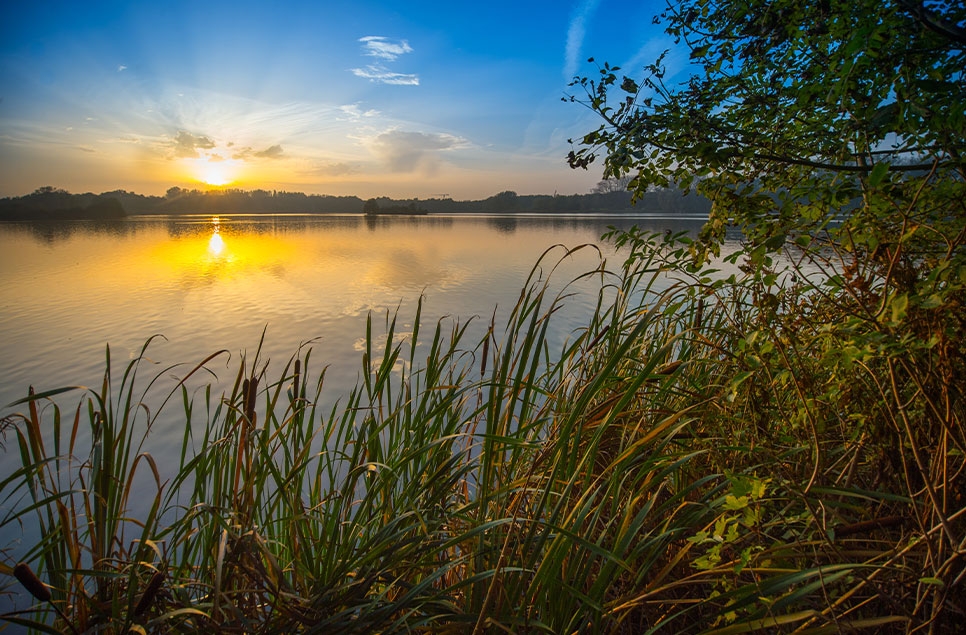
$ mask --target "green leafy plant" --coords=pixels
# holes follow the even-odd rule
[[[718,450],[715,458],[773,480],[775,513],[782,514],[783,539],[806,547],[796,565],[810,571],[836,561],[845,573],[823,607],[804,622],[878,626],[877,618],[888,614],[908,628],[940,629],[954,623],[963,607],[951,598],[962,591],[963,490],[966,403],[959,378],[966,369],[964,318],[966,267],[966,119],[962,69],[966,66],[966,13],[961,5],[906,2],[762,2],[685,0],[671,3],[658,20],[691,54],[684,76],[675,76],[663,56],[637,76],[604,63],[595,78],[575,78],[572,99],[600,115],[602,126],[583,137],[569,159],[572,167],[585,168],[601,155],[605,177],[632,176],[630,187],[637,195],[672,182],[695,189],[713,202],[709,220],[691,250],[697,262],[717,252],[726,231],[740,229],[746,246],[730,257],[745,273],[715,282],[714,293],[725,310],[719,371],[726,393],[706,420],[716,422],[728,450]],[[800,621],[785,602],[770,618],[774,626]],[[731,565],[717,542],[700,563]],[[741,543],[726,515],[719,523],[729,544]],[[730,611],[729,619],[764,628],[768,623]],[[869,532],[883,542],[845,539]],[[768,542],[755,558],[772,558]],[[740,594],[740,579],[723,591]],[[857,595],[877,608],[861,610]],[[870,573],[848,568],[875,564]]]

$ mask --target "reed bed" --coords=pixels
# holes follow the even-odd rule
[[[851,632],[861,630],[944,632],[964,616],[963,398],[949,375],[962,370],[963,339],[952,332],[940,347],[886,345],[881,321],[830,322],[844,297],[802,277],[795,281],[763,272],[728,278],[691,264],[686,238],[632,232],[610,235],[628,257],[586,273],[603,281],[595,311],[561,348],[550,344],[550,326],[570,293],[547,283],[560,252],[551,249],[535,267],[504,327],[492,320],[481,339],[456,319],[422,325],[420,305],[407,338],[399,337],[396,315],[367,323],[360,382],[332,408],[322,410],[325,372],[305,350],[272,375],[257,354],[241,362],[230,392],[190,389],[212,358],[187,371],[159,402],[145,399],[173,369],[137,381],[147,348],[114,379],[109,352],[101,389],[84,391],[73,412],[58,406],[70,388],[29,394],[4,421],[7,457],[21,466],[0,484],[4,526],[31,527],[21,561],[1,565],[21,608],[1,618],[37,632],[398,633]],[[163,408],[181,408],[185,426],[178,466],[158,465],[147,450],[149,433]]]

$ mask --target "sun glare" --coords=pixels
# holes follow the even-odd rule
[[[225,244],[220,232],[220,225],[219,220],[216,216],[212,221],[213,227],[213,231],[208,243],[208,251],[209,255],[216,258],[222,255],[225,250]]]
[[[191,172],[196,180],[210,186],[217,187],[223,187],[235,181],[237,177],[238,166],[236,160],[213,160],[207,157],[198,158],[190,160],[190,166]]]
[[[201,178],[206,184],[216,186],[223,186],[231,182],[232,179],[227,174],[225,167],[218,164],[208,164],[202,173]]]

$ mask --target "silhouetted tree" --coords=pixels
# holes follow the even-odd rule
[[[633,178],[629,175],[623,175],[619,177],[603,179],[597,183],[591,191],[594,194],[605,194],[615,192],[628,192],[630,183]]]
[[[487,211],[500,212],[513,211],[517,209],[518,199],[517,193],[513,191],[503,191],[485,200],[485,207]]]

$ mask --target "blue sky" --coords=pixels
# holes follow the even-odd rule
[[[560,102],[572,75],[595,73],[587,57],[622,65],[631,76],[672,44],[650,21],[664,3],[585,0],[570,2],[491,2],[487,4],[359,1],[351,2],[46,2],[5,4],[0,25],[0,196],[19,196],[44,185],[98,192],[118,188],[159,195],[172,186],[203,187],[207,184],[361,196],[482,198],[510,188],[520,193],[583,193],[601,178],[599,172],[576,172],[566,167],[567,139],[582,135],[598,125],[592,115],[578,105]]]

